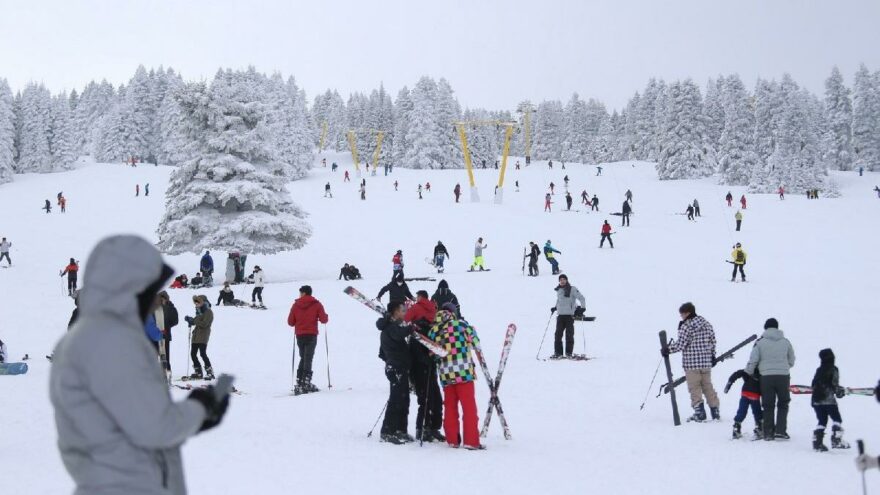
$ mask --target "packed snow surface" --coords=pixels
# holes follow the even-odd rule
[[[719,353],[762,329],[765,318],[776,317],[798,354],[791,382],[809,385],[822,347],[834,348],[843,385],[865,387],[877,383],[879,259],[877,253],[880,201],[872,190],[880,174],[836,173],[843,197],[809,201],[795,190],[782,202],[774,195],[749,195],[741,233],[734,230],[734,213],[722,199],[729,188],[712,180],[659,182],[652,163],[608,163],[598,178],[595,166],[534,164],[520,171],[508,170],[502,206],[491,202],[497,170],[475,171],[483,202],[471,204],[464,170],[426,171],[396,169],[389,177],[367,175],[367,200],[359,200],[357,173],[348,184],[341,179],[351,163],[344,155],[326,154],[342,166],[335,174],[318,165],[306,179],[289,184],[293,197],[307,212],[315,233],[303,250],[272,256],[250,256],[248,266],[259,264],[266,273],[265,311],[217,306],[209,354],[217,372],[233,373],[244,395],[235,396],[222,426],[190,440],[183,449],[190,493],[447,493],[451,490],[513,494],[552,493],[857,493],[860,481],[853,464],[856,449],[817,454],[809,446],[815,419],[807,396],[793,396],[789,425],[792,441],[771,443],[729,440],[741,384],[722,397],[722,422],[673,426],[668,396],[653,398],[664,379],[662,368],[643,411],[639,408],[659,359],[657,331],[676,332],[679,304],[689,300],[715,326]],[[59,459],[47,384],[50,364],[44,357],[64,333],[73,305],[58,274],[71,256],[84,262],[95,243],[108,234],[136,233],[156,242],[155,229],[164,210],[164,191],[172,168],[83,163],[73,172],[19,176],[0,187],[0,234],[13,242],[13,268],[0,270],[0,333],[14,362],[27,353],[31,358],[28,375],[0,377],[2,439],[0,453],[5,493],[54,494],[70,492],[73,486]],[[377,315],[341,292],[348,282],[336,280],[343,262],[355,263],[366,277],[351,284],[372,298],[391,276],[391,255],[402,248],[408,277],[437,275],[426,261],[438,239],[451,251],[444,277],[461,302],[463,315],[476,327],[494,375],[505,329],[511,321],[519,326],[499,395],[514,437],[506,442],[495,419],[482,452],[451,449],[437,444],[394,446],[366,436],[388,397],[378,349]],[[550,362],[535,359],[555,298],[549,264],[541,258],[539,279],[522,276],[523,248],[532,240],[542,246],[549,238],[558,250],[562,270],[585,295],[594,323],[577,323],[576,350],[596,358],[587,362]],[[310,284],[330,315],[313,364],[320,393],[290,398],[292,331],[285,322],[291,304],[302,284]],[[849,442],[864,437],[870,451],[880,451],[879,405],[869,397],[846,397],[840,403]],[[741,241],[748,254],[747,283],[730,283],[729,257],[733,243]],[[187,372],[186,326],[176,326],[170,354],[175,378]],[[712,376],[719,394],[729,374],[746,364],[748,347],[715,368]],[[488,273],[466,273],[477,237],[485,238]],[[620,227],[619,210],[627,188],[634,193],[632,227]],[[171,266],[192,276],[199,266],[197,254],[169,257]],[[68,212],[47,214],[39,208],[61,190],[68,199]],[[598,249],[600,225],[606,218],[615,226],[614,249]],[[192,313],[191,290],[172,290],[172,297],[182,316]],[[579,200],[582,189],[599,196],[601,213],[591,213]],[[563,212],[564,175],[568,174],[576,212]],[[692,223],[680,214],[691,201],[699,199],[703,215]],[[481,421],[489,396],[482,374],[477,385]],[[556,184],[552,214],[541,211],[550,181]],[[690,414],[685,386],[678,388],[682,417]],[[410,282],[411,289],[433,292],[437,282]],[[235,286],[236,297],[250,300],[250,286]],[[333,387],[327,391],[327,334]],[[451,189],[462,183],[462,202],[455,205]],[[419,201],[416,185],[427,182],[432,186]],[[552,353],[552,327],[540,355]],[[415,401],[412,397],[409,431],[414,434]],[[331,182],[334,199],[322,198],[327,181]],[[217,289],[198,290],[216,303]],[[676,376],[682,375],[679,356],[672,357]],[[219,273],[226,254],[214,252]],[[879,484],[877,473],[868,473],[869,484]],[[742,428],[751,435],[752,418]]]

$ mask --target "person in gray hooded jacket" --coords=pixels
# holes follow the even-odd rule
[[[218,402],[211,387],[193,391],[185,401],[172,402],[162,369],[144,332],[144,321],[157,305],[157,293],[173,273],[150,243],[136,236],[114,236],[101,241],[91,254],[86,266],[84,285],[79,295],[79,318],[56,347],[50,377],[50,398],[54,408],[59,450],[66,469],[76,484],[75,494],[99,494],[178,495],[186,493],[180,447],[190,436],[218,425],[228,407],[228,398]]]
[[[753,377],[756,369],[761,373],[760,385],[762,405],[764,413],[763,422],[764,440],[771,441],[777,439],[789,439],[787,432],[787,417],[790,398],[790,369],[795,365],[795,353],[789,340],[784,337],[783,332],[778,329],[779,325],[775,318],[769,318],[765,323],[764,327],[765,331],[753,347],[745,372]]]
[[[551,359],[557,359],[562,357],[563,349],[562,338],[565,333],[565,357],[571,357],[574,349],[574,317],[582,312],[586,305],[585,298],[576,287],[569,284],[566,274],[561,274],[558,279],[560,284],[554,289],[557,296],[557,301],[555,306],[551,309],[551,313],[558,312],[555,335],[554,346],[554,353]]]

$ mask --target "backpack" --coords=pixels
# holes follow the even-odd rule
[[[170,305],[163,308],[164,313],[166,330],[170,330],[172,327],[176,326],[179,322],[179,317],[178,312],[175,306]]]
[[[737,250],[736,259],[737,262],[740,263],[744,263],[745,261],[745,255],[743,251],[741,250]]]

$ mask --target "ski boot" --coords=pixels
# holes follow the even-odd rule
[[[849,449],[850,445],[844,441],[842,437],[844,430],[840,425],[835,424],[832,427],[831,445],[832,449]]]
[[[441,433],[439,429],[435,429],[428,432],[427,435],[437,442],[446,442],[446,437]]]
[[[214,380],[215,376],[211,367],[210,366],[205,368],[206,375],[204,379],[207,380]]]
[[[733,427],[732,438],[734,439],[738,439],[742,438],[741,427],[741,423],[737,422],[734,422]]]
[[[313,374],[312,372],[307,372],[304,377],[303,381],[303,385],[304,393],[311,393],[318,392],[320,389],[311,382]]]
[[[486,446],[482,444],[479,444],[475,446],[469,445],[464,445],[464,449],[469,450],[475,451],[480,450],[486,450]]]
[[[781,433],[775,433],[775,438],[779,440],[790,440],[790,436],[787,433],[783,432]]]
[[[719,407],[710,407],[710,411],[712,419],[715,420],[719,420],[721,419]]]
[[[707,418],[704,405],[703,403],[699,403],[698,405],[694,407],[694,414],[686,420],[689,422],[705,422]]]
[[[400,431],[395,434],[395,436],[403,443],[410,443],[415,441],[415,438],[408,434],[408,433],[404,431]]]
[[[756,440],[762,440],[764,436],[763,434],[763,430],[761,426],[756,426],[754,430],[753,431],[754,436],[753,439]]]
[[[390,443],[396,445],[401,445],[407,442],[399,438],[396,434],[388,433],[381,433],[380,437],[380,441]]]
[[[301,371],[297,370],[296,379],[295,385],[292,391],[293,395],[297,396],[305,393],[303,386],[303,382],[302,375]]]
[[[547,359],[554,360],[561,360],[565,358],[562,354],[554,354],[548,357],[550,358]]]
[[[824,437],[824,428],[817,428],[813,433],[813,441],[812,445],[814,451],[819,452],[827,452],[828,448],[824,445],[823,441]]]
[[[187,380],[202,380],[204,376],[203,375],[202,368],[199,367],[195,368],[192,374],[187,377],[184,378]]]

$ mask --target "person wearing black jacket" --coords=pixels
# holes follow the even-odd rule
[[[338,280],[344,279],[347,280],[351,280],[358,279],[362,278],[358,269],[354,265],[350,265],[346,262],[342,268],[341,267],[340,274]]]
[[[164,321],[163,332],[163,343],[165,348],[166,362],[166,371],[171,372],[170,361],[170,344],[172,340],[172,328],[179,323],[179,317],[178,312],[167,292],[163,290],[158,294]]]
[[[389,284],[384,286],[377,295],[376,300],[381,300],[381,298],[386,292],[389,293],[389,302],[396,302],[403,303],[407,300],[416,300],[405,281],[402,273],[397,273]]]
[[[433,257],[434,265],[438,268],[438,273],[442,273],[444,270],[444,258],[450,258],[449,254],[446,248],[440,240],[435,247],[433,253]]]
[[[533,242],[529,242],[531,247],[530,252],[525,256],[530,259],[528,264],[529,270],[529,276],[539,276],[538,259],[541,253],[540,248]]]
[[[632,209],[628,200],[624,200],[622,207],[622,226],[630,226],[630,214],[632,213]]]
[[[376,327],[381,331],[379,356],[385,363],[385,375],[389,382],[390,389],[384,419],[380,432],[382,441],[398,445],[414,441],[414,438],[407,433],[407,426],[409,410],[409,370],[411,366],[411,356],[407,341],[407,337],[413,332],[413,327],[403,321],[404,315],[404,306],[402,302],[393,301],[387,304],[387,314],[377,320]]]
[[[435,361],[427,348],[412,337],[409,342],[409,347],[411,355],[410,382],[416,393],[418,407],[416,419],[416,439],[428,442],[438,441],[445,442],[446,438],[440,431],[443,426],[443,399],[437,379],[437,371]],[[428,338],[428,333],[436,317],[438,306],[428,299],[428,293],[421,289],[417,294],[417,302],[407,310],[404,316],[404,320],[414,325],[414,331]]]
[[[823,441],[829,417],[833,422],[832,428],[831,445],[833,449],[845,449],[850,448],[849,444],[843,440],[842,418],[837,403],[837,398],[842,398],[845,394],[845,389],[839,385],[839,371],[835,364],[835,357],[831,348],[819,351],[820,366],[816,371],[811,384],[812,390],[812,398],[811,403],[818,420],[817,426],[813,433],[813,447],[815,451],[824,452],[828,450]]]
[[[754,435],[756,440],[763,438],[763,412],[760,401],[761,397],[760,388],[760,375],[756,369],[755,376],[748,375],[744,370],[740,369],[732,374],[729,378],[723,392],[727,393],[732,386],[737,380],[742,379],[743,383],[739,405],[734,420],[733,431],[732,438],[737,439],[742,437],[741,428],[741,424],[746,417],[750,408],[752,411],[755,423]]]
[[[435,292],[431,297],[431,301],[434,302],[437,308],[442,308],[445,304],[450,303],[454,304],[456,310],[455,314],[457,319],[461,317],[460,305],[456,295],[450,290],[446,280],[442,279],[438,284],[438,286]]]

